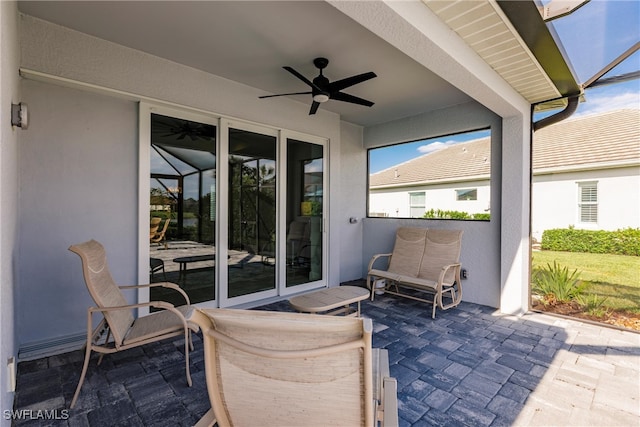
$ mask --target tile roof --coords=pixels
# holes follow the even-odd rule
[[[640,110],[625,109],[616,111],[572,118],[540,130],[534,134],[533,163],[534,173],[541,173],[545,171],[593,167],[609,167],[616,164],[640,164]],[[429,153],[370,175],[370,187],[382,187],[405,186],[409,184],[448,182],[487,178],[490,172],[490,144],[488,137],[453,145],[435,152]]]
[[[599,164],[640,162],[640,109],[625,109],[610,112],[578,117],[564,121],[540,130],[534,134],[533,157],[533,171],[540,171],[544,169],[572,167]]]
[[[473,177],[488,177],[490,172],[490,151],[489,136],[467,142],[459,143],[437,151],[429,153],[379,172],[371,175],[369,181],[371,187],[380,186],[402,186],[412,183],[425,183],[442,182],[462,179],[467,180]]]

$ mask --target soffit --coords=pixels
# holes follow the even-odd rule
[[[475,52],[529,102],[533,104],[561,97],[563,95],[515,27],[495,1],[482,2],[470,0],[422,0],[426,5],[445,23],[467,43]],[[544,28],[544,24],[533,2],[516,2],[517,3],[530,3],[538,17],[532,15],[530,24],[537,19]],[[546,55],[552,55],[559,49],[554,45],[546,51]],[[544,31],[541,26],[536,32]]]

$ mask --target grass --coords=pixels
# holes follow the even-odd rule
[[[601,299],[606,299],[604,306],[619,311],[627,311],[640,314],[640,257],[617,255],[548,251],[534,251],[532,267],[538,266],[543,267],[549,264],[553,265],[554,261],[570,270],[577,269],[580,274],[580,279],[587,283],[586,295],[595,295]]]

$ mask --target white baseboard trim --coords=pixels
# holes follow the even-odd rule
[[[69,335],[52,339],[26,343],[19,348],[18,357],[18,361],[28,361],[64,353],[80,349],[86,342],[86,333],[81,333],[77,334]]]

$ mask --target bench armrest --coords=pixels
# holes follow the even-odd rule
[[[368,267],[368,271],[369,271],[374,268],[373,267],[374,263],[380,258],[386,257],[389,258],[388,264],[389,263],[392,253],[386,253],[384,254],[375,254],[370,261]]]

